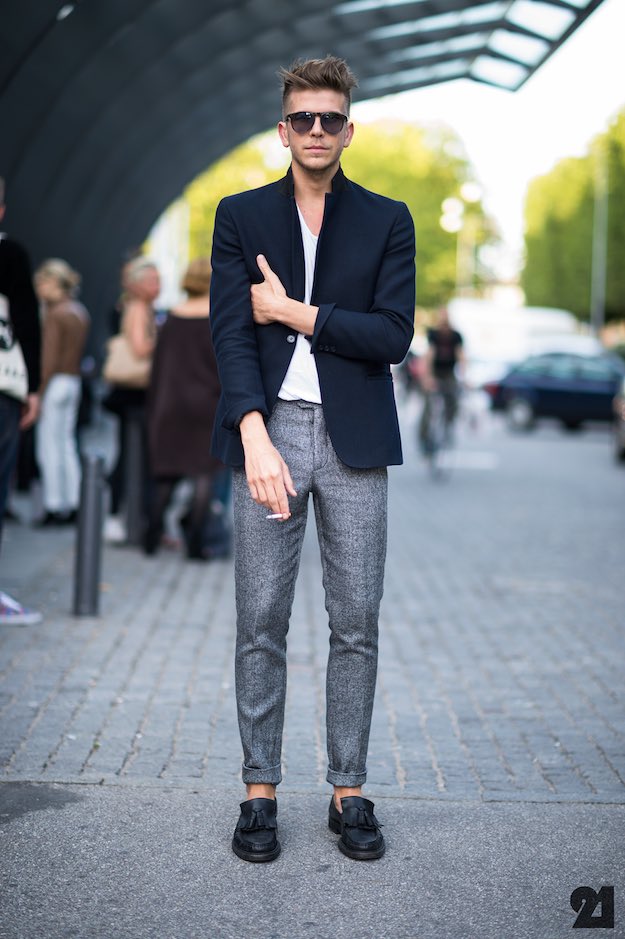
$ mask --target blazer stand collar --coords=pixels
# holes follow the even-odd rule
[[[280,180],[280,191],[284,196],[294,197],[294,184],[292,167],[290,166],[285,177]],[[342,170],[340,164],[338,169],[332,180],[332,187],[331,191],[333,195],[348,188],[348,181]]]

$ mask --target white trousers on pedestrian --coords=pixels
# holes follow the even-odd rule
[[[73,375],[59,374],[52,377],[43,396],[40,419],[37,426],[36,445],[37,461],[41,472],[43,492],[43,503],[46,510],[53,512],[65,512],[77,509],[79,502],[80,481],[81,473],[75,431],[81,391],[80,377]]]

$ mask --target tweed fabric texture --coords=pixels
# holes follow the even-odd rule
[[[378,618],[383,586],[387,524],[387,468],[351,469],[338,459],[328,436],[321,405],[303,401],[278,401],[267,424],[270,437],[289,467],[298,496],[290,498],[292,516],[285,522],[267,519],[268,510],[252,501],[243,469],[234,471],[233,489],[237,632],[235,671],[238,717],[243,750],[243,782],[278,784],[281,780],[281,751],[287,674],[286,643],[310,496],[314,506],[330,632],[326,685],[326,717],[328,760],[327,782],[342,786],[359,786],[366,780],[366,760],[377,670]]]

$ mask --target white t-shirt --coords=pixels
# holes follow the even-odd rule
[[[296,334],[295,350],[278,396],[283,400],[294,400],[299,399],[321,404],[321,393],[314,355],[311,352],[310,342],[302,334]],[[312,233],[308,227],[298,206],[298,212],[302,234],[305,266],[305,286],[304,303],[309,305],[313,285],[318,237]]]

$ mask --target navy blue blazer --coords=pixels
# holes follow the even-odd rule
[[[370,192],[347,179],[339,168],[328,194],[319,238],[311,303],[319,308],[313,335],[309,337],[318,372],[324,415],[330,439],[339,458],[351,468],[370,468],[402,463],[402,450],[390,366],[403,360],[413,337],[415,296],[414,227],[407,205]],[[295,347],[295,331],[282,324],[255,325],[252,315],[249,285],[263,281],[255,259],[262,253],[292,299],[303,300],[305,283],[304,258],[301,229],[294,196],[292,170],[279,182],[223,199],[217,209],[212,253],[211,324],[222,389],[213,432],[213,453],[227,465],[242,466],[245,460],[237,424],[249,411],[258,410],[267,418],[271,414]]]

